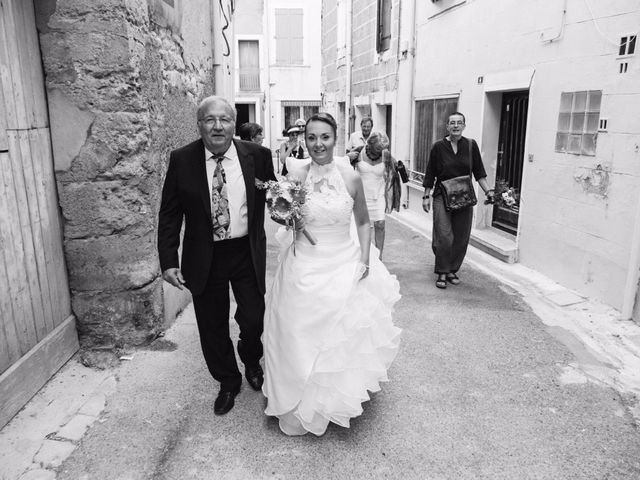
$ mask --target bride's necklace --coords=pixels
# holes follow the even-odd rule
[[[333,159],[326,163],[321,164],[312,159],[311,166],[310,170],[311,178],[315,179],[328,178],[333,171],[335,166]]]

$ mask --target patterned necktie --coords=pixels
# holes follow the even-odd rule
[[[213,155],[213,159],[217,162],[212,181],[211,198],[211,205],[214,241],[224,240],[230,238],[230,234],[229,230],[230,224],[229,204],[225,171],[222,165],[222,160],[226,157]]]

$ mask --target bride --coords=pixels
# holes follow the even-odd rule
[[[308,193],[303,209],[305,228],[316,237],[317,243],[313,246],[300,231],[296,233],[295,245],[291,244],[291,233],[281,229],[276,237],[289,239],[289,245],[284,244],[273,286],[267,297],[263,341],[265,352],[265,380],[262,391],[268,399],[265,414],[278,417],[281,430],[288,435],[325,434],[329,421],[348,428],[350,419],[363,413],[361,403],[369,399],[368,391],[380,391],[379,381],[387,381],[387,371],[397,352],[400,339],[400,329],[393,325],[391,315],[393,306],[400,298],[398,281],[386,269],[376,254],[370,255],[370,226],[361,179],[348,163],[333,158],[337,127],[334,118],[326,113],[317,113],[306,122],[305,139],[312,162],[288,173],[303,181]],[[352,214],[355,219],[358,241],[354,240],[350,233]]]

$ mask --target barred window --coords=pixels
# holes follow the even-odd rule
[[[590,156],[595,156],[597,133],[599,125],[600,110],[602,91],[598,90],[589,90],[591,91],[563,92],[561,96],[555,147],[555,151]]]
[[[239,52],[238,56],[239,62],[239,86],[241,91],[260,91],[260,77],[259,54],[259,45],[258,41],[249,41],[241,40],[238,42]]]
[[[301,119],[306,120],[315,113],[318,113],[321,105],[321,101],[282,101],[281,104],[282,108],[283,128],[288,128],[294,125],[296,120]]]

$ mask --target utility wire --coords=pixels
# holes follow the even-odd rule
[[[590,4],[588,0],[583,0],[588,9],[592,20],[595,27],[600,36],[613,45],[620,46],[619,40],[613,40],[608,37],[600,28],[597,21]],[[637,36],[637,32],[633,34]]]

